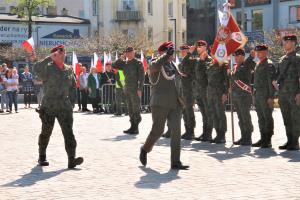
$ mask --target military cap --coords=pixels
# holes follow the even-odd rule
[[[236,50],[233,54],[233,56],[239,56],[240,55],[245,56],[245,51],[243,49],[240,49]]]
[[[132,46],[128,46],[125,50],[125,52],[130,52],[134,51],[134,48]]]
[[[255,51],[263,51],[268,50],[268,46],[265,44],[260,44],[255,47]]]
[[[158,51],[165,51],[171,46],[173,46],[173,42],[169,41],[165,42],[164,42],[158,47]]]
[[[54,47],[51,49],[51,53],[53,53],[59,50],[63,51],[65,47],[63,44],[59,44],[61,45],[58,45]]]
[[[294,34],[289,34],[283,37],[284,42],[285,41],[296,41],[297,43],[297,36]]]
[[[207,42],[203,40],[199,40],[198,42],[197,40],[197,46],[207,46]]]
[[[187,45],[185,44],[180,46],[180,50],[187,50],[191,48]]]

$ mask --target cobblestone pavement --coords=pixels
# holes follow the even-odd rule
[[[213,145],[205,143],[182,141],[182,161],[191,167],[189,171],[178,171],[170,170],[170,156],[169,139],[161,139],[148,157],[148,165],[145,169],[138,161],[139,149],[149,132],[151,125],[151,114],[142,114],[143,120],[140,127],[140,134],[136,137],[122,134],[122,130],[128,127],[128,117],[115,117],[111,115],[98,115],[74,112],[74,131],[78,143],[77,154],[84,157],[85,161],[77,170],[67,170],[67,158],[64,148],[63,137],[57,121],[50,142],[47,155],[51,166],[42,168],[36,165],[38,155],[37,150],[37,142],[41,126],[37,113],[32,109],[21,109],[18,114],[0,114],[0,155],[1,159],[0,170],[0,200],[15,199],[56,199],[151,199],[272,199],[300,199],[300,152],[287,152],[278,150],[278,145],[285,143],[285,134],[280,111],[276,109],[273,115],[275,119],[275,134],[273,138],[273,149],[262,149],[232,146],[230,125],[227,134],[227,145]],[[259,138],[256,113],[252,111],[252,117],[255,128],[254,141]],[[197,111],[196,116],[198,124],[196,128],[196,136],[200,135],[201,123],[201,115]],[[236,138],[239,139],[238,122],[237,117],[235,122]],[[230,113],[227,113],[228,125],[230,121]]]

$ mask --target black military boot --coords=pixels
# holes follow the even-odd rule
[[[181,138],[186,140],[190,140],[194,139],[194,128],[186,128],[186,133],[184,133],[181,137]]]
[[[49,163],[46,159],[46,155],[40,155],[38,161],[39,166],[49,166]]]
[[[234,141],[233,144],[236,145],[241,145],[241,143],[243,139],[242,136],[238,141]]]
[[[176,163],[172,163],[171,165],[171,169],[176,170],[188,170],[189,168],[189,166],[188,165],[184,165],[180,162]]]
[[[291,137],[289,134],[287,137],[287,142],[284,144],[280,146],[279,147],[280,150],[286,150],[287,149],[287,145],[288,147],[291,143]]]
[[[260,133],[261,137],[262,138],[255,143],[250,146],[255,147],[261,147],[262,143],[263,138],[264,140],[264,135],[266,134]]]
[[[126,134],[135,135],[139,134],[139,131],[138,124],[134,123],[132,125],[132,129],[130,131],[126,132]]]
[[[70,169],[74,169],[77,165],[81,165],[83,163],[84,159],[81,157],[76,157],[78,158],[72,157],[71,156],[68,160],[68,168]]]
[[[222,144],[226,143],[225,134],[224,132],[217,132],[217,136],[211,141],[211,143]]]
[[[293,150],[299,150],[299,136],[292,136],[291,138],[291,142],[287,147],[286,149],[290,151]]]
[[[140,154],[139,158],[142,165],[145,166],[147,165],[147,153],[143,148],[142,146],[140,149]]]
[[[261,148],[271,148],[272,147],[271,140],[273,133],[267,133],[264,135],[264,139],[262,141]]]
[[[244,135],[243,139],[241,140],[240,145],[245,146],[251,146],[252,145],[252,141],[251,137],[252,133],[251,132],[247,133],[249,132],[245,132]]]
[[[123,131],[123,133],[131,133],[133,130],[133,124],[134,123],[130,122],[131,124],[130,128],[126,130]]]
[[[162,137],[166,138],[170,138],[171,132],[169,128],[162,136]]]

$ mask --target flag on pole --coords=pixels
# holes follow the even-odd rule
[[[230,3],[226,2],[224,5],[224,9],[222,13],[222,11],[218,11],[220,26],[218,29],[216,37],[212,47],[211,53],[212,57],[216,59],[219,63],[224,63],[233,52],[238,49],[244,47],[247,41],[247,39],[240,29],[236,21],[230,11]]]
[[[104,54],[104,63],[103,72],[105,72],[106,68],[105,70],[106,66],[106,63],[110,62],[109,61],[109,57],[106,53],[105,51]]]
[[[30,38],[27,40],[22,42],[22,46],[26,51],[27,52],[30,54],[33,54],[34,52],[34,41],[32,36],[31,38]]]
[[[177,66],[180,64],[179,58],[177,54],[176,53],[176,57],[175,62]]]
[[[76,81],[76,87],[79,87],[80,85],[80,78],[79,80],[80,72],[81,72],[80,65],[78,61],[77,57],[74,51],[73,50],[72,59],[72,64],[73,72],[75,73]]]
[[[94,53],[93,65],[97,70],[97,72],[102,72],[102,65],[101,61],[96,53]]]
[[[146,58],[145,59],[142,49],[141,51],[141,62],[143,63],[144,71],[146,72],[148,69],[148,64]]]
[[[116,60],[118,60],[118,52],[116,51],[115,61]]]
[[[109,52],[108,57],[108,62],[112,62],[112,59],[111,52]]]

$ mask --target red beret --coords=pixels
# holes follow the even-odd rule
[[[289,34],[283,37],[284,42],[285,41],[296,41],[297,43],[297,36],[294,34]]]
[[[236,56],[240,55],[245,56],[245,51],[243,49],[240,49],[236,50],[233,54],[233,56]]]
[[[180,50],[187,50],[191,48],[187,45],[185,44],[180,46]]]
[[[61,45],[58,45],[54,47],[51,49],[51,53],[53,53],[57,51],[58,50],[64,50],[65,46],[63,44],[59,44]]]
[[[199,40],[198,42],[197,40],[197,46],[207,46],[207,42],[203,40]]]
[[[132,46],[128,46],[125,51],[126,52],[130,52],[134,51],[134,48]]]
[[[165,51],[169,48],[167,47],[173,46],[173,42],[169,41],[168,42],[164,42],[159,46],[158,51]]]
[[[265,44],[260,44],[255,47],[255,51],[263,51],[268,50],[268,46]]]

